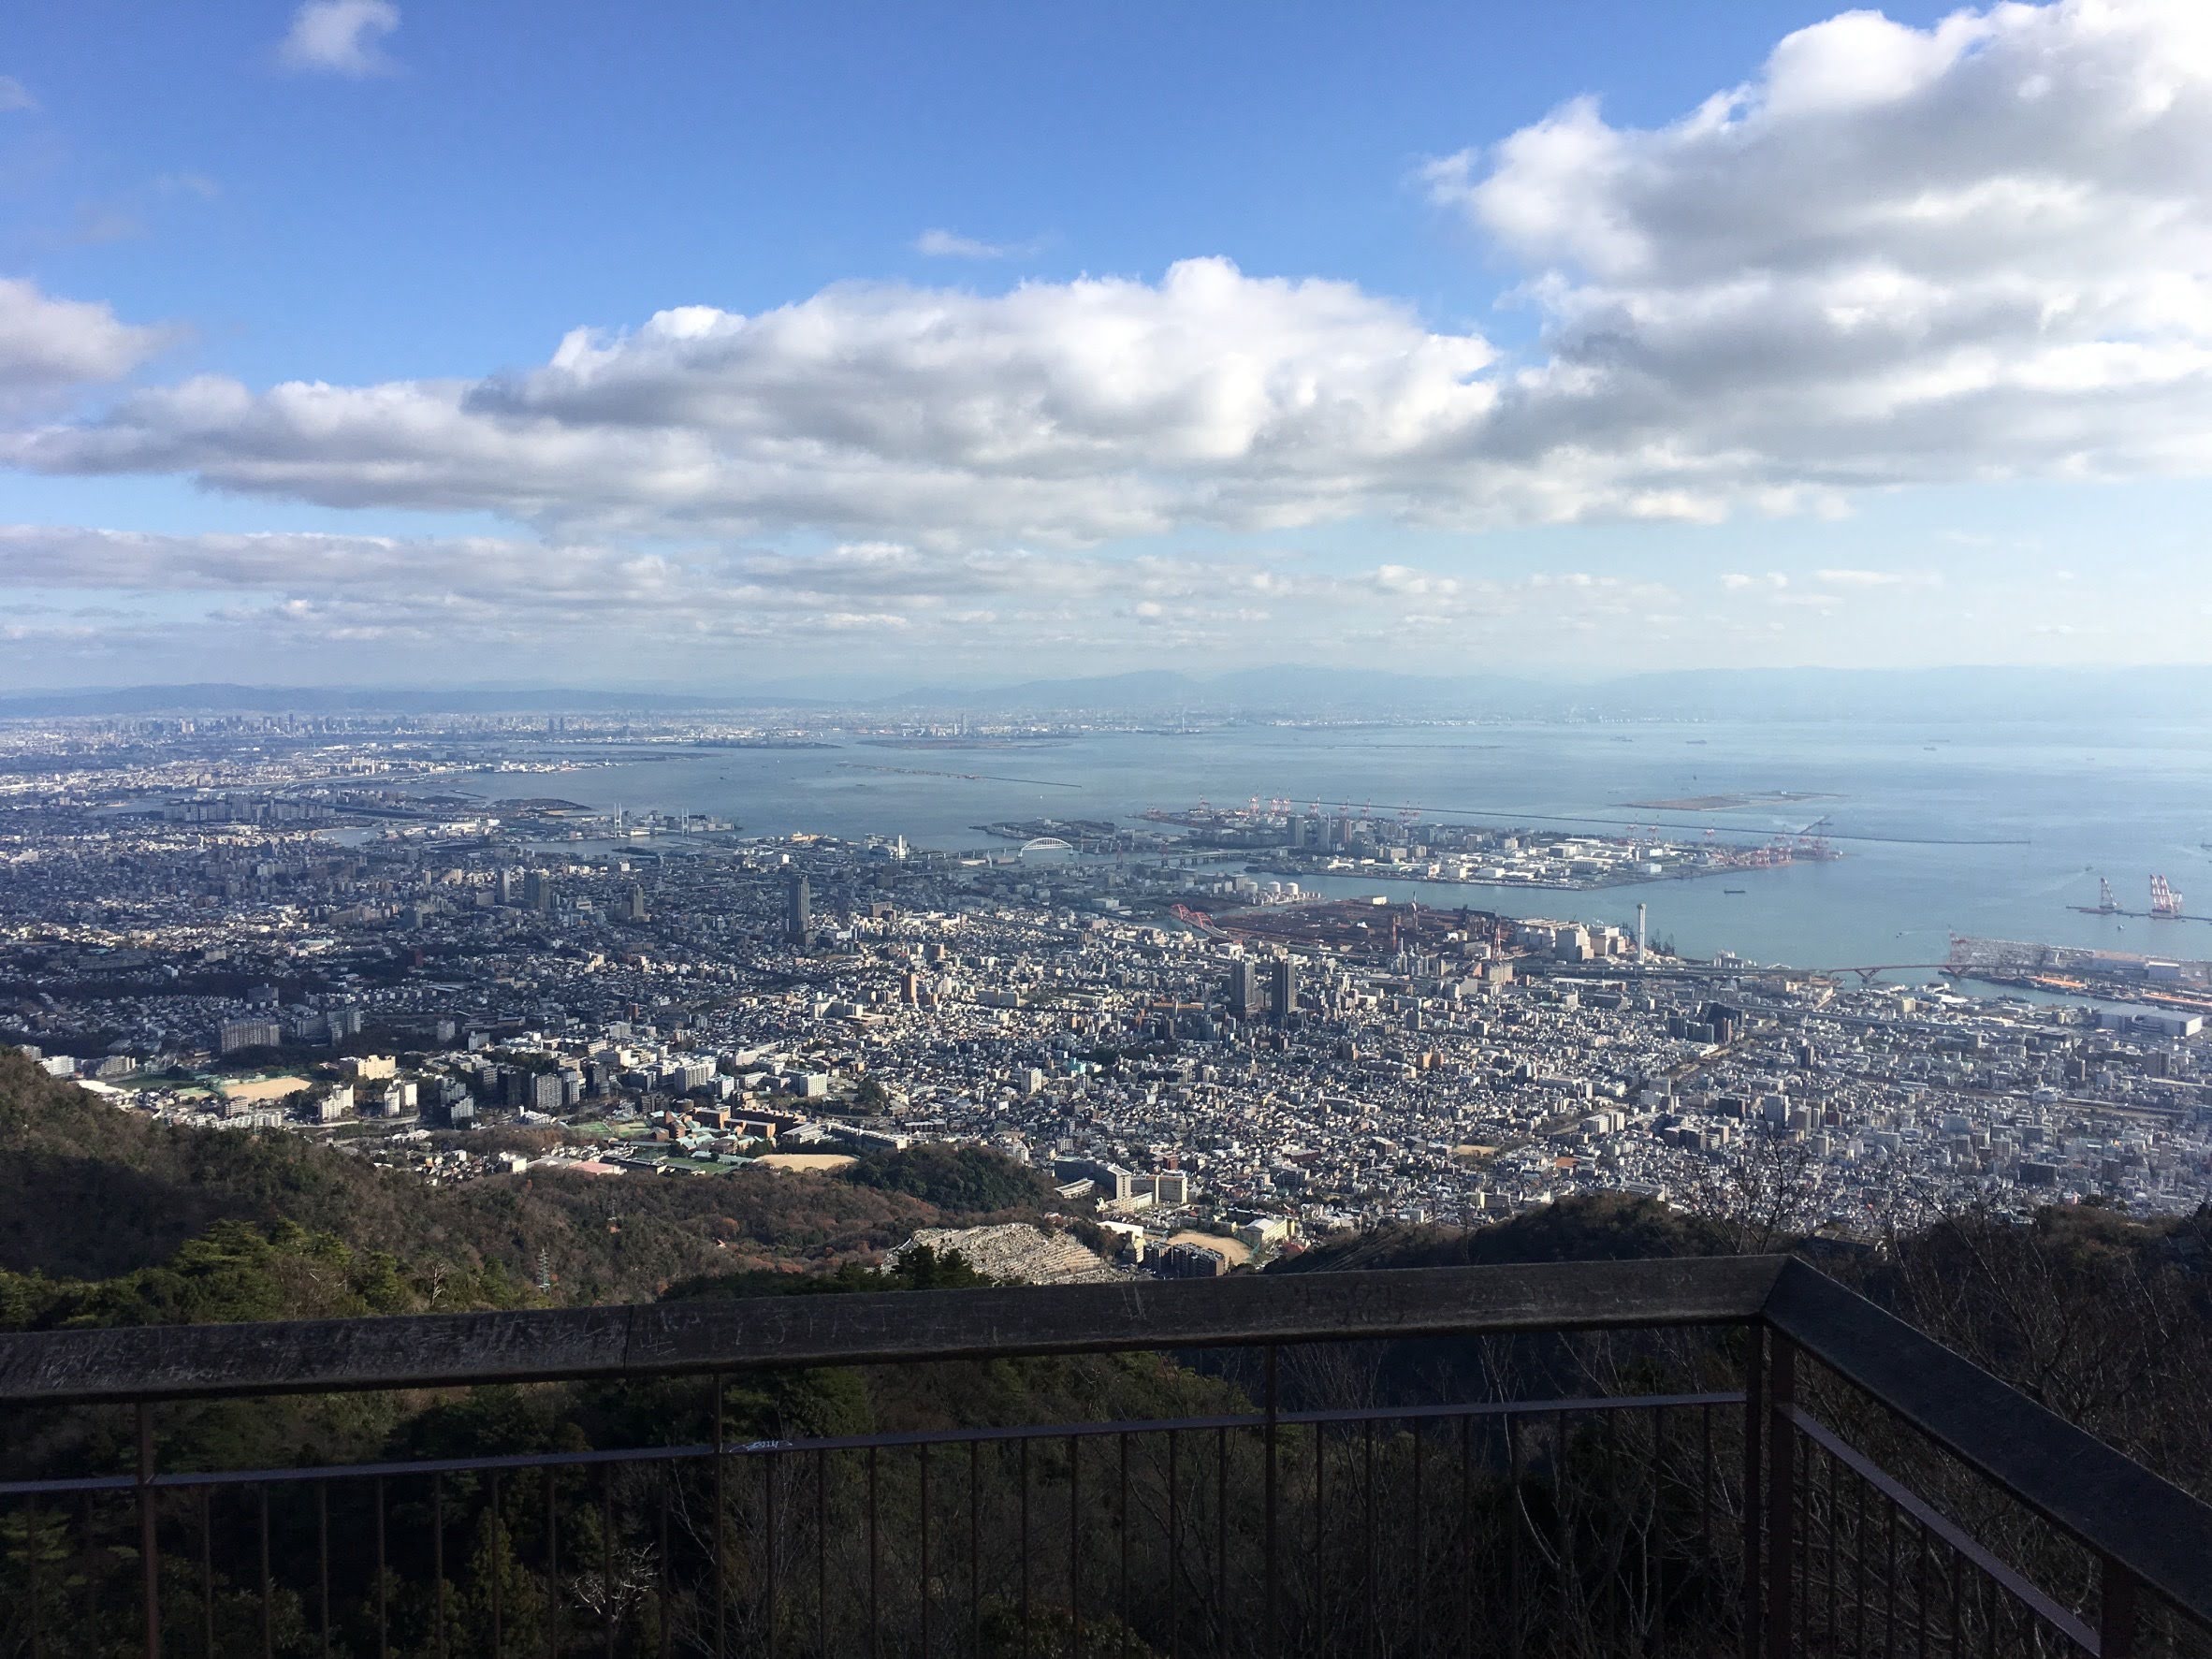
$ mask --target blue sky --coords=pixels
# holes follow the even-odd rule
[[[720,7],[351,0],[184,8],[81,1],[16,12],[0,45],[0,680],[544,678],[637,682],[916,671],[952,676],[1291,660],[1565,672],[1718,663],[2202,661],[2212,226],[2212,38],[2193,0],[2078,0],[1996,14],[1892,5],[1885,21],[1797,5],[900,7]]]

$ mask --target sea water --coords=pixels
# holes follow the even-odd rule
[[[983,822],[1041,818],[1127,820],[1148,807],[1242,806],[1255,797],[1396,818],[1621,834],[1656,824],[1663,839],[1754,841],[1825,819],[1841,860],[1581,893],[1330,877],[1309,883],[1330,893],[1388,892],[1424,902],[1632,924],[1637,901],[1649,906],[1651,935],[1695,956],[1721,951],[1810,968],[1941,962],[1952,933],[2081,944],[2177,956],[2212,956],[2212,924],[2081,914],[2105,875],[2126,909],[2147,910],[2149,875],[2165,874],[2190,911],[2212,915],[2212,726],[1858,725],[1838,722],[1524,724],[1364,728],[1247,725],[1193,733],[1117,733],[996,746],[910,748],[836,738],[834,748],[778,750],[652,745],[610,761],[603,749],[547,747],[588,764],[514,792],[553,793],[594,807],[733,817],[750,834],[902,835],[918,847],[981,847]],[[1748,806],[1701,810],[1640,804],[1752,796]],[[503,793],[481,777],[468,787]]]

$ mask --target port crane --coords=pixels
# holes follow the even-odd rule
[[[2164,875],[2155,874],[2149,878],[2150,908],[2147,910],[2131,910],[2121,905],[2109,880],[2100,876],[2098,903],[2094,906],[2074,905],[2069,908],[2079,913],[2118,917],[2142,917],[2154,920],[2212,920],[2205,917],[2193,917],[2184,910],[2184,896],[2175,890]]]

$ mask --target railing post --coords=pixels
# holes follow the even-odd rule
[[[1277,1504],[1278,1346],[1270,1342],[1264,1351],[1265,1463],[1264,1480],[1264,1539],[1263,1543],[1264,1652],[1271,1658],[1279,1652],[1279,1627],[1277,1605]]]
[[[1741,1643],[1744,1659],[1759,1659],[1763,1652],[1761,1571],[1763,1477],[1761,1457],[1764,1422],[1766,1327],[1755,1323],[1746,1328],[1744,1440],[1741,1517],[1742,1534]]]
[[[1776,1332],[1768,1337],[1767,1406],[1768,1417],[1766,1527],[1767,1618],[1766,1652],[1768,1659],[1791,1659],[1793,1649],[1791,1632],[1795,1563],[1795,1521],[1796,1432],[1791,1414],[1795,1402],[1795,1344]]]
[[[153,1436],[151,1407],[142,1402],[137,1407],[138,1468],[137,1482],[140,1566],[143,1602],[143,1650],[146,1659],[160,1659],[162,1650],[158,1573],[157,1517],[154,1508],[155,1493],[152,1484],[154,1469]]]
[[[2109,1556],[2101,1556],[2099,1659],[2132,1659],[2134,1648],[2137,1581],[2132,1574]]]

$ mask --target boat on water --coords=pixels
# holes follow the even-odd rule
[[[1747,890],[1739,888],[1724,888],[1724,894],[1727,895],[1742,895],[1746,894]]]

